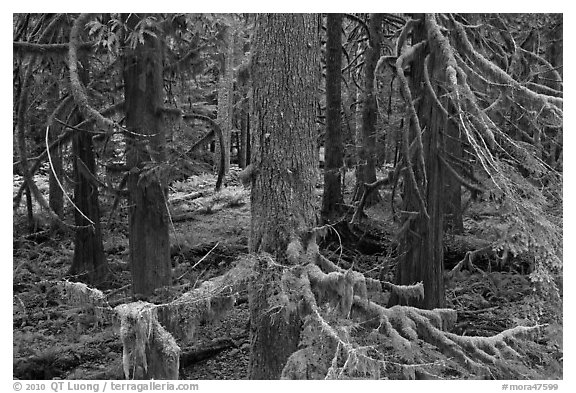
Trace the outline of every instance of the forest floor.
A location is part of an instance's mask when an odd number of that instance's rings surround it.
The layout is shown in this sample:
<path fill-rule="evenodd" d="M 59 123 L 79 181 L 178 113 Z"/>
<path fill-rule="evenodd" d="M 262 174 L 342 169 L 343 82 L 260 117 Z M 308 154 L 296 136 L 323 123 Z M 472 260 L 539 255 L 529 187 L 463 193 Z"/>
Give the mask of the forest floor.
<path fill-rule="evenodd" d="M 72 306 L 63 299 L 56 284 L 65 277 L 73 256 L 73 239 L 68 235 L 48 232 L 39 221 L 39 232 L 28 234 L 25 209 L 21 208 L 14 213 L 13 232 L 13 321 L 14 379 L 122 379 L 122 348 L 117 321 L 100 321 L 79 307 Z M 250 227 L 250 192 L 239 185 L 233 169 L 226 189 L 217 195 L 213 192 L 214 178 L 208 175 L 193 176 L 188 180 L 172 183 L 169 205 L 173 221 L 171 236 L 174 285 L 167 296 L 176 296 L 199 285 L 203 281 L 224 273 L 231 267 L 238 256 L 247 252 Z M 453 332 L 458 334 L 489 336 L 517 325 L 549 324 L 540 339 L 528 345 L 526 364 L 534 373 L 526 378 L 562 379 L 562 311 L 534 298 L 527 270 L 523 271 L 522 263 L 499 266 L 488 254 L 477 257 L 476 264 L 483 272 L 460 272 L 446 281 L 447 306 L 457 309 L 459 318 Z M 221 322 L 199 327 L 193 342 L 182 344 L 180 379 L 246 379 L 249 359 L 249 314 L 246 294 L 239 294 L 235 307 Z M 345 267 L 353 266 L 369 276 L 392 280 L 394 269 L 393 237 L 397 227 L 391 218 L 390 190 L 382 190 L 383 202 L 367 210 L 367 217 L 363 223 L 369 230 L 371 238 L 381 240 L 370 243 L 372 247 L 357 247 L 369 252 L 361 252 L 351 244 L 328 241 L 322 244 L 323 254 Z M 124 205 L 110 215 L 111 197 L 102 196 L 104 246 L 110 272 L 109 281 L 101 288 L 112 306 L 131 301 L 128 259 L 127 213 Z M 476 242 L 482 243 L 483 229 L 491 216 L 489 203 L 476 203 L 466 214 L 464 236 L 453 236 L 446 239 L 446 268 L 452 268 Z M 46 191 L 46 181 L 40 176 L 37 183 Z M 319 185 L 317 195 L 320 204 L 321 189 Z M 41 211 L 35 217 L 42 218 Z"/>

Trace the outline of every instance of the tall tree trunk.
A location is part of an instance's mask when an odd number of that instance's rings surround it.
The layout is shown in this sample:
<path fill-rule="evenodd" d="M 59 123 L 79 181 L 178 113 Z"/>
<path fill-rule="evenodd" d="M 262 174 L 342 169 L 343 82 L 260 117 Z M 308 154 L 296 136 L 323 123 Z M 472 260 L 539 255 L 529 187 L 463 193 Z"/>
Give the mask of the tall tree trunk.
<path fill-rule="evenodd" d="M 317 91 L 319 80 L 319 61 L 318 16 L 311 14 L 266 14 L 257 16 L 253 41 L 252 73 L 253 77 L 252 151 L 255 174 L 252 180 L 250 252 L 270 252 L 280 264 L 290 264 L 285 251 L 289 242 L 302 236 L 315 225 L 315 206 L 313 186 L 317 178 L 316 117 Z M 250 295 L 251 325 L 251 353 L 249 375 L 250 379 L 278 379 L 290 354 L 297 350 L 300 335 L 301 321 L 296 313 L 292 312 L 287 315 L 271 310 L 271 298 L 279 289 L 280 272 L 275 267 L 261 264 L 257 281 Z"/>
<path fill-rule="evenodd" d="M 87 175 L 83 172 L 84 169 L 94 174 L 96 169 L 91 134 L 84 132 L 77 132 L 72 138 L 72 149 L 74 160 L 75 185 L 74 190 L 74 202 L 80 211 L 74 210 L 75 225 L 84 227 L 76 230 L 73 262 L 70 269 L 69 274 L 93 284 L 101 284 L 106 278 L 108 269 L 103 247 L 99 203 L 98 199 L 99 195 L 97 186 L 91 183 Z M 77 115 L 76 125 L 83 120 L 81 116 Z M 93 224 L 86 219 L 92 220 Z M 78 167 L 82 166 L 83 170 Z"/>
<path fill-rule="evenodd" d="M 230 152 L 232 124 L 233 84 L 233 74 L 234 34 L 231 30 L 234 28 L 225 25 L 223 35 L 223 40 L 225 48 L 221 68 L 218 91 L 218 106 L 217 121 L 223 133 L 225 145 L 224 154 L 225 169 L 224 173 L 227 174 L 230 166 Z M 219 143 L 216 143 L 215 150 L 215 163 L 214 167 L 217 173 L 220 166 L 220 159 L 221 149 Z"/>
<path fill-rule="evenodd" d="M 402 236 L 400 253 L 405 256 L 398 266 L 396 279 L 398 284 L 413 284 L 417 282 L 423 282 L 425 295 L 423 300 L 413 302 L 409 304 L 428 309 L 445 306 L 443 274 L 443 249 L 444 175 L 438 155 L 438 150 L 442 145 L 442 134 L 445 124 L 445 120 L 442 114 L 435 105 L 429 93 L 425 91 L 424 85 L 423 68 L 426 52 L 422 51 L 414 60 L 411 67 L 412 73 L 411 87 L 413 97 L 423 97 L 417 104 L 417 113 L 421 127 L 427 130 L 422 136 L 424 149 L 424 157 L 427 182 L 427 187 L 421 194 L 425 201 L 430 219 L 428 219 L 421 213 L 417 216 L 412 218 L 408 228 Z M 417 212 L 421 210 L 416 193 L 412 186 L 410 181 L 404 181 L 404 211 Z M 430 52 L 429 70 L 431 81 L 444 79 L 442 70 L 436 69 L 435 54 Z M 413 31 L 412 39 L 413 45 L 427 38 L 423 20 Z M 415 138 L 412 121 L 410 125 L 412 139 Z M 393 304 L 399 299 L 392 299 Z M 437 95 L 441 95 L 436 87 Z M 421 177 L 423 174 L 415 173 Z M 413 164 L 417 161 L 414 157 Z"/>
<path fill-rule="evenodd" d="M 72 138 L 72 149 L 75 184 L 74 189 L 74 203 L 79 210 L 74 210 L 75 225 L 81 227 L 75 232 L 74 255 L 69 274 L 95 285 L 102 283 L 106 278 L 108 270 L 103 247 L 101 226 L 100 219 L 99 194 L 97 185 L 93 184 L 87 171 L 92 174 L 96 174 L 96 166 L 93 148 L 92 135 L 87 132 L 77 131 Z M 89 80 L 89 63 L 86 54 L 81 54 L 79 61 L 82 65 L 79 72 L 82 83 L 86 86 Z M 76 125 L 85 119 L 78 113 L 75 120 Z"/>
<path fill-rule="evenodd" d="M 171 285 L 171 268 L 169 248 L 169 220 L 166 203 L 167 197 L 167 185 L 161 174 L 156 173 L 148 174 L 140 173 L 145 163 L 154 163 L 160 165 L 165 162 L 165 132 L 161 114 L 163 85 L 162 72 L 162 56 L 163 50 L 159 38 L 144 34 L 144 43 L 138 42 L 135 48 L 127 47 L 124 56 L 123 73 L 124 71 L 126 123 L 128 130 L 126 145 L 127 166 L 130 170 L 127 184 L 129 193 L 129 238 L 130 260 L 134 295 L 149 296 L 156 288 Z M 131 14 L 126 17 L 128 27 L 133 29 L 143 16 L 139 14 Z"/>
<path fill-rule="evenodd" d="M 61 218 L 63 217 L 64 209 L 64 200 L 63 191 L 56 180 L 57 177 L 62 183 L 63 175 L 63 170 L 61 152 L 61 147 L 59 146 L 52 151 L 51 156 L 52 169 L 49 173 L 49 205 L 57 215 Z M 52 113 L 57 107 L 59 100 L 59 91 L 58 84 L 54 83 L 50 89 L 50 96 L 48 104 L 48 113 Z M 49 132 L 49 142 L 51 143 L 58 137 L 61 126 L 54 125 Z"/>
<path fill-rule="evenodd" d="M 327 109 L 325 145 L 324 185 L 321 214 L 324 221 L 336 217 L 341 210 L 343 199 L 341 188 L 341 169 L 343 165 L 343 148 L 341 126 L 341 74 L 342 54 L 341 50 L 342 40 L 341 36 L 342 20 L 342 14 L 328 14 L 327 19 L 326 69 L 326 103 Z"/>
<path fill-rule="evenodd" d="M 362 112 L 361 135 L 359 155 L 359 164 L 357 167 L 358 175 L 354 200 L 359 200 L 362 195 L 364 183 L 371 183 L 376 181 L 376 170 L 375 166 L 376 156 L 376 144 L 377 140 L 376 136 L 377 110 L 376 95 L 374 91 L 374 81 L 375 69 L 380 56 L 382 25 L 383 15 L 377 14 L 370 14 L 369 21 L 370 41 L 364 55 L 364 75 L 363 79 L 364 89 L 362 96 Z M 375 204 L 381 200 L 380 193 L 376 190 L 371 193 L 366 202 L 367 205 Z"/>

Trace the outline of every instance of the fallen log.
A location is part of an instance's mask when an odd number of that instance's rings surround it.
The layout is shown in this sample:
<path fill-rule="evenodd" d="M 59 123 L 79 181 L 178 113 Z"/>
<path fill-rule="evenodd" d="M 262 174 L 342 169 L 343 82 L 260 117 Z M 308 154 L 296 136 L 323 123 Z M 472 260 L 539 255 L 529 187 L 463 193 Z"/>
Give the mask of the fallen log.
<path fill-rule="evenodd" d="M 248 335 L 241 335 L 234 338 L 224 338 L 216 339 L 209 343 L 204 345 L 193 346 L 183 350 L 180 356 L 180 369 L 185 368 L 193 364 L 213 357 L 225 350 L 232 348 L 238 348 L 248 340 Z"/>

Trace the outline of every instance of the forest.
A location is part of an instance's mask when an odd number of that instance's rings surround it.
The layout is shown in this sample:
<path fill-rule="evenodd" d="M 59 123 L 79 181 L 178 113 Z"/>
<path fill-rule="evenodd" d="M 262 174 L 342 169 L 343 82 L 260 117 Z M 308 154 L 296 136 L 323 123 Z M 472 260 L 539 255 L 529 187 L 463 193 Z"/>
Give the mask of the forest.
<path fill-rule="evenodd" d="M 284 14 L 14 13 L 13 18 L 13 378 L 23 380 L 222 380 L 226 379 L 563 380 L 563 14 L 398 14 L 374 13 Z"/>

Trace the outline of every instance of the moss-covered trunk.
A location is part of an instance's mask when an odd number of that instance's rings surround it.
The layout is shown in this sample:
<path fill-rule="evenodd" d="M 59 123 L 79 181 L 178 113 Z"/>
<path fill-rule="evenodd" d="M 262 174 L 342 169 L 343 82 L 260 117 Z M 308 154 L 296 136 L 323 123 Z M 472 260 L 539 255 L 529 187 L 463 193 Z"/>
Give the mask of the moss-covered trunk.
<path fill-rule="evenodd" d="M 97 186 L 90 181 L 87 176 L 78 166 L 84 166 L 84 170 L 95 173 L 95 161 L 91 135 L 85 132 L 80 132 L 73 136 L 72 145 L 75 177 L 76 181 L 74 189 L 74 202 L 79 210 L 74 210 L 75 225 L 83 227 L 75 230 L 74 254 L 73 260 L 69 273 L 79 279 L 95 284 L 101 283 L 107 276 L 107 265 L 102 242 L 102 233 L 100 220 L 99 195 Z M 86 219 L 92 220 L 93 225 Z"/>
<path fill-rule="evenodd" d="M 279 264 L 288 264 L 286 249 L 290 241 L 301 236 L 315 225 L 315 209 L 314 184 L 317 177 L 316 119 L 317 89 L 319 78 L 319 61 L 318 16 L 311 14 L 265 14 L 257 17 L 253 42 L 252 76 L 253 80 L 253 99 L 251 120 L 252 164 L 255 169 L 255 175 L 252 179 L 250 252 L 269 252 Z M 250 295 L 251 323 L 251 351 L 249 378 L 254 379 L 279 379 L 287 358 L 298 348 L 300 327 L 299 317 L 295 314 L 286 315 L 271 308 L 273 294 L 278 293 L 279 276 L 274 268 L 268 265 L 259 266 L 259 276 Z"/>
<path fill-rule="evenodd" d="M 146 164 L 159 168 L 165 160 L 165 133 L 161 113 L 163 84 L 162 75 L 162 49 L 160 40 L 152 35 L 145 34 L 143 43 L 138 42 L 134 48 L 127 47 L 124 56 L 124 66 L 126 124 L 128 129 L 126 145 L 127 164 L 130 171 L 128 179 L 129 201 L 129 237 L 130 259 L 134 294 L 148 296 L 157 288 L 171 284 L 171 271 L 169 247 L 169 219 L 167 209 L 167 185 L 161 171 L 151 171 L 143 174 L 141 170 Z M 126 18 L 128 27 L 134 28 L 142 16 L 138 14 L 131 14 Z"/>
<path fill-rule="evenodd" d="M 443 275 L 443 226 L 444 204 L 444 175 L 438 153 L 444 143 L 442 133 L 445 126 L 445 120 L 440 110 L 436 107 L 430 94 L 425 91 L 424 72 L 424 62 L 427 52 L 421 50 L 414 60 L 411 67 L 412 73 L 410 88 L 414 97 L 422 97 L 416 105 L 417 114 L 421 126 L 425 131 L 422 136 L 424 161 L 427 182 L 422 194 L 429 216 L 429 220 L 422 213 L 410 218 L 411 222 L 402 237 L 400 254 L 404 256 L 397 269 L 397 283 L 402 285 L 424 282 L 424 300 L 411 302 L 411 305 L 431 309 L 437 307 L 443 307 L 445 303 Z M 411 212 L 421 211 L 416 192 L 409 181 L 404 181 L 404 211 Z M 429 72 L 432 81 L 443 79 L 442 70 L 436 69 L 437 62 L 434 53 L 430 53 Z M 412 39 L 413 45 L 427 38 L 423 21 L 414 28 Z M 420 184 L 424 175 L 416 165 L 415 171 Z M 414 125 L 410 124 L 411 138 L 416 138 Z M 412 162 L 418 162 L 414 156 Z"/>
<path fill-rule="evenodd" d="M 377 107 L 374 80 L 376 66 L 380 57 L 381 45 L 382 23 L 383 18 L 381 14 L 370 14 L 368 26 L 370 33 L 370 39 L 364 55 L 364 68 L 362 101 L 361 130 L 357 134 L 361 139 L 357 141 L 359 160 L 358 165 L 356 169 L 357 173 L 357 182 L 354 196 L 354 200 L 359 200 L 362 196 L 364 183 L 371 183 L 376 181 L 376 137 Z M 378 202 L 381 198 L 377 190 L 371 193 L 366 202 L 367 206 Z"/>
<path fill-rule="evenodd" d="M 95 284 L 99 284 L 106 278 L 108 269 L 103 247 L 101 225 L 100 221 L 99 192 L 97 185 L 91 181 L 91 174 L 96 174 L 96 163 L 93 148 L 92 135 L 87 132 L 76 132 L 72 139 L 72 149 L 75 184 L 74 189 L 74 202 L 77 208 L 74 212 L 75 225 L 81 227 L 75 231 L 74 254 L 72 263 L 69 273 L 79 279 Z M 80 58 L 81 67 L 79 75 L 83 84 L 87 86 L 89 75 L 89 64 L 87 56 L 83 54 Z M 79 113 L 75 116 L 77 125 L 84 119 Z"/>

